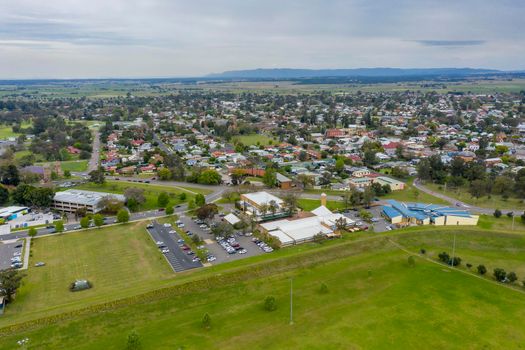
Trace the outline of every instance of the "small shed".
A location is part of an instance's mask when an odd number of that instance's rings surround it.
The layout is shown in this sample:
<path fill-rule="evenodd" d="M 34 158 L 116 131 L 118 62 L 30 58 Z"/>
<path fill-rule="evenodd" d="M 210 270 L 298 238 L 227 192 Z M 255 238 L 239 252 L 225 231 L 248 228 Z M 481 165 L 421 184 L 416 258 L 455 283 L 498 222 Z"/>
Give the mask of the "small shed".
<path fill-rule="evenodd" d="M 224 217 L 224 220 L 233 226 L 234 225 L 241 221 L 237 216 L 232 213 L 228 214 Z"/>

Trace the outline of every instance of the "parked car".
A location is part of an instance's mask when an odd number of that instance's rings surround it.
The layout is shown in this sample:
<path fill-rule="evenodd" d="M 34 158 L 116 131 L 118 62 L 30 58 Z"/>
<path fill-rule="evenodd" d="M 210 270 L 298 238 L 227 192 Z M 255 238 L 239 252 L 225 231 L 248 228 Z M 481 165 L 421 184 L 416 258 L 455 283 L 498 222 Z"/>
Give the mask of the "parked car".
<path fill-rule="evenodd" d="M 35 265 L 35 267 L 40 267 L 45 266 L 45 263 L 43 262 L 37 262 Z"/>

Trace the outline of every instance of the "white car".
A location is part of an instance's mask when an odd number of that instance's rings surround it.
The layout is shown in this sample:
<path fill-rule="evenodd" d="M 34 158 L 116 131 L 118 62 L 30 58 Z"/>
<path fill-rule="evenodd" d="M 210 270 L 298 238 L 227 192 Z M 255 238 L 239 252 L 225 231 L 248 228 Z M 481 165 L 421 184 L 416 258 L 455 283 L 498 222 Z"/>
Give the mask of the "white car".
<path fill-rule="evenodd" d="M 174 230 L 170 230 L 169 232 L 170 234 L 174 234 L 177 232 Z"/>
<path fill-rule="evenodd" d="M 164 227 L 171 227 L 172 225 L 168 223 L 166 223 L 165 222 Z"/>
<path fill-rule="evenodd" d="M 164 254 L 169 253 L 169 249 L 165 248 L 166 249 L 162 249 L 161 252 Z"/>
<path fill-rule="evenodd" d="M 160 246 L 164 244 L 165 243 L 161 241 L 157 241 L 156 244 L 158 246 Z"/>
<path fill-rule="evenodd" d="M 204 229 L 208 227 L 206 224 L 201 224 L 199 227 L 202 229 Z"/>
<path fill-rule="evenodd" d="M 21 256 L 22 254 L 22 253 L 18 251 L 19 252 L 14 252 L 13 256 L 18 257 L 16 256 Z"/>
<path fill-rule="evenodd" d="M 181 223 L 180 222 L 177 226 L 180 228 L 186 227 L 185 226 L 185 224 Z"/>

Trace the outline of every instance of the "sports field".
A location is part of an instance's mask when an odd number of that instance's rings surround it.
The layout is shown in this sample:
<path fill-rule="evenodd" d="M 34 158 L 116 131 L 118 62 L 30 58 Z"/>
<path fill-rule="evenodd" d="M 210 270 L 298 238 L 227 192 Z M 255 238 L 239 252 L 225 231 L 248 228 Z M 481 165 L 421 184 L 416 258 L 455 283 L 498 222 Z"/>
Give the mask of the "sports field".
<path fill-rule="evenodd" d="M 14 348 L 16 340 L 26 337 L 34 348 L 120 349 L 126 347 L 126 338 L 131 330 L 136 330 L 144 349 L 246 349 L 307 348 L 311 349 L 396 348 L 414 349 L 429 348 L 463 349 L 468 348 L 506 349 L 517 348 L 525 341 L 525 332 L 522 325 L 525 320 L 525 296 L 523 286 L 495 283 L 490 276 L 480 277 L 465 267 L 464 263 L 485 264 L 491 274 L 492 268 L 501 267 L 525 277 L 525 236 L 521 233 L 483 232 L 474 228 L 427 228 L 402 230 L 380 235 L 360 234 L 319 245 L 312 244 L 197 271 L 174 279 L 171 286 L 160 293 L 147 294 L 127 304 L 97 312 L 83 313 L 54 322 L 44 322 L 24 331 L 19 330 L 2 338 L 0 349 Z M 456 251 L 464 262 L 459 269 L 452 269 L 436 262 L 438 252 L 451 250 L 453 232 L 457 232 Z M 263 308 L 266 296 L 275 296 L 277 309 L 270 312 Z M 131 280 L 130 274 L 112 274 L 113 283 L 125 288 L 122 280 Z M 201 321 L 205 312 L 211 316 L 211 329 L 202 329 Z M 290 284 L 293 277 L 293 324 L 290 324 Z M 143 287 L 149 283 L 141 273 L 134 283 Z M 149 278 L 158 280 L 165 274 L 157 271 Z M 53 280 L 40 279 L 39 285 L 52 284 Z M 415 255 L 415 266 L 410 266 L 407 258 Z M 147 266 L 165 271 L 165 266 L 152 266 L 151 260 Z M 5 315 L 0 324 L 6 324 L 12 316 Z M 418 254 L 420 247 L 428 250 L 425 255 Z M 20 311 L 29 312 L 28 305 Z M 21 305 L 31 299 L 18 301 Z"/>

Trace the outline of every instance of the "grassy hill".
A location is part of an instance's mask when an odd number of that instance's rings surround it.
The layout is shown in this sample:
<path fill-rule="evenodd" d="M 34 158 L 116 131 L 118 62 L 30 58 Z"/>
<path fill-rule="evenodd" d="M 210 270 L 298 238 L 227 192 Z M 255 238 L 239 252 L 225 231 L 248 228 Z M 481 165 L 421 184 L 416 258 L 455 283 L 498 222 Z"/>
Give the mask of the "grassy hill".
<path fill-rule="evenodd" d="M 288 248 L 269 254 L 166 277 L 161 266 L 156 273 L 136 271 L 141 277 L 113 272 L 115 283 L 114 295 L 108 290 L 97 297 L 99 305 L 95 307 L 94 296 L 78 293 L 79 301 L 85 297 L 87 309 L 78 310 L 80 303 L 71 308 L 71 314 L 56 315 L 70 304 L 67 300 L 55 301 L 44 310 L 20 306 L 25 319 L 38 318 L 45 314 L 56 316 L 31 323 L 20 324 L 20 315 L 13 315 L 11 310 L 0 319 L 0 327 L 20 325 L 1 329 L 0 349 L 14 349 L 17 340 L 28 337 L 30 346 L 39 349 L 69 348 L 90 349 L 120 349 L 125 347 L 127 336 L 131 330 L 137 330 L 144 349 L 248 349 L 307 348 L 311 349 L 388 348 L 516 348 L 525 341 L 525 334 L 522 325 L 525 320 L 525 290 L 517 282 L 512 286 L 495 282 L 490 276 L 494 267 L 501 267 L 516 272 L 521 279 L 525 279 L 525 236 L 522 232 L 493 232 L 475 228 L 444 228 L 428 227 L 402 230 L 381 234 L 364 233 L 348 235 L 343 239 Z M 452 269 L 437 262 L 437 254 L 443 251 L 451 252 L 454 232 L 456 235 L 456 254 L 464 260 L 459 269 Z M 107 236 L 90 246 L 90 251 L 111 239 L 115 246 L 127 233 L 105 232 L 108 228 L 91 232 Z M 483 264 L 490 270 L 486 277 L 481 277 L 464 266 L 467 262 L 474 265 Z M 294 324 L 289 324 L 290 281 L 293 277 Z M 271 312 L 264 310 L 263 303 L 267 296 L 275 296 L 277 309 Z M 205 312 L 211 316 L 211 329 L 202 329 L 201 321 Z M 157 259 L 153 253 L 144 255 L 149 267 Z M 106 266 L 118 271 L 128 264 L 114 263 Z M 36 240 L 64 240 L 67 236 L 55 236 Z M 408 263 L 408 256 L 415 256 L 415 267 Z M 43 279 L 41 285 L 54 284 L 53 280 Z M 44 243 L 37 242 L 35 254 L 41 254 L 38 250 Z M 421 248 L 426 249 L 426 254 L 418 254 Z M 326 293 L 321 290 L 322 284 L 326 284 Z M 137 288 L 137 295 L 132 295 L 133 288 Z"/>

